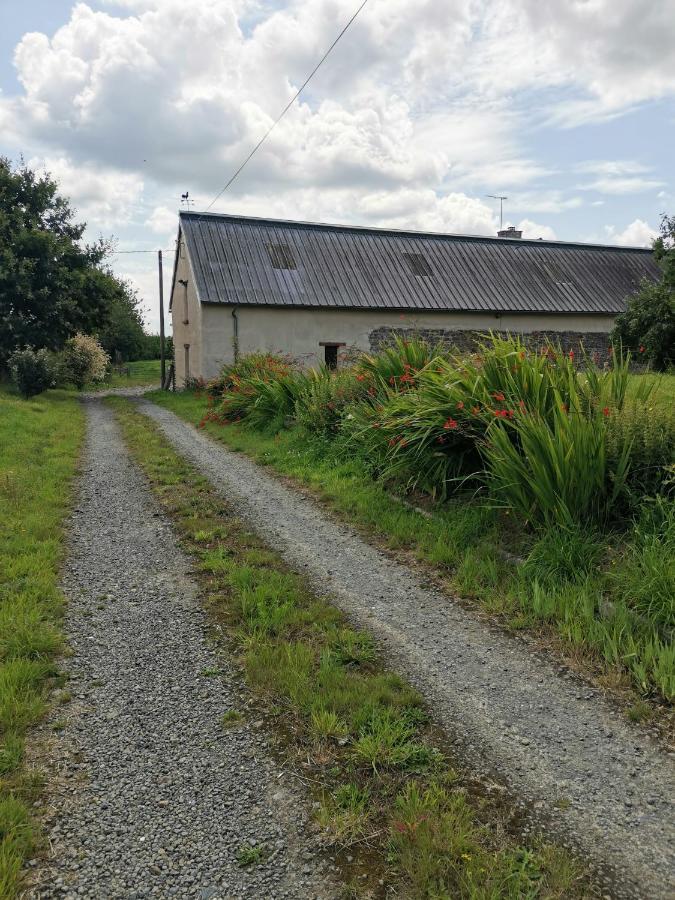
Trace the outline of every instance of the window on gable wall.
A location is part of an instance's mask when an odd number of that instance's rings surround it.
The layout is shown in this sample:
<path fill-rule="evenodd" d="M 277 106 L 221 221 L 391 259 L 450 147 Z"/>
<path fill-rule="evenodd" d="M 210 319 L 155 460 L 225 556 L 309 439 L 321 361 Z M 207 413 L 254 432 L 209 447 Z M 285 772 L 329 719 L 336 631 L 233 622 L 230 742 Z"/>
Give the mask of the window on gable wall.
<path fill-rule="evenodd" d="M 423 254 L 413 253 L 404 253 L 403 257 L 414 275 L 427 277 L 433 275 L 433 271 L 427 259 Z"/>
<path fill-rule="evenodd" d="M 287 244 L 267 244 L 267 250 L 273 269 L 292 270 L 296 269 L 296 264 L 291 247 Z"/>

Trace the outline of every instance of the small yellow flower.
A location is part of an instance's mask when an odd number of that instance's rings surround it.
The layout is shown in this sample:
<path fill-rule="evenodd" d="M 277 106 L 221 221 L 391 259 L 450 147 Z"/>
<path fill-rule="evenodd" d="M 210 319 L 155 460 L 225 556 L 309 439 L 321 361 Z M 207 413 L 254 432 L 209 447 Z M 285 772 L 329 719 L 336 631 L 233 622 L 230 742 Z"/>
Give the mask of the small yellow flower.
<path fill-rule="evenodd" d="M 462 855 L 461 853 L 461 858 L 467 861 L 471 860 L 471 855 L 467 853 L 463 853 Z"/>

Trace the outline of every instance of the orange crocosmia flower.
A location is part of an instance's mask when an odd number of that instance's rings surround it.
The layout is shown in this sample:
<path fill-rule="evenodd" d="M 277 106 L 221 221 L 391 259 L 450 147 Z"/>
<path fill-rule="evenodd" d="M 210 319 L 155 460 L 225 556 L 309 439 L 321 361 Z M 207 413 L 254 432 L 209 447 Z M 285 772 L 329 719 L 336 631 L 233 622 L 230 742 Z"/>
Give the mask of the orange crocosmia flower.
<path fill-rule="evenodd" d="M 458 410 L 462 410 L 464 407 L 464 402 L 460 400 L 460 401 L 457 402 L 456 407 Z"/>

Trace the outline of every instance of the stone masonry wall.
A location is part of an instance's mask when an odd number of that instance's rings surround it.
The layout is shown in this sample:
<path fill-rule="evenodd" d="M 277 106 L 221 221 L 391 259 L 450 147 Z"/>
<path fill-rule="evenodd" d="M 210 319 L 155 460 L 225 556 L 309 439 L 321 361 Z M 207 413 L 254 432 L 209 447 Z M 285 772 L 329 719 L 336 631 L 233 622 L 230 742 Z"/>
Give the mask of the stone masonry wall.
<path fill-rule="evenodd" d="M 405 328 L 384 326 L 372 331 L 369 336 L 370 350 L 375 352 L 392 343 L 396 336 L 409 339 L 420 338 L 435 346 L 441 344 L 446 348 L 461 352 L 472 352 L 481 338 L 479 332 L 468 330 L 446 329 Z M 525 332 L 518 335 L 529 349 L 538 350 L 549 342 L 555 345 L 560 344 L 565 352 L 572 350 L 579 357 L 581 345 L 590 356 L 596 355 L 601 360 L 607 359 L 610 343 L 609 334 L 601 332 L 557 331 L 542 331 Z M 493 332 L 506 337 L 505 332 Z"/>

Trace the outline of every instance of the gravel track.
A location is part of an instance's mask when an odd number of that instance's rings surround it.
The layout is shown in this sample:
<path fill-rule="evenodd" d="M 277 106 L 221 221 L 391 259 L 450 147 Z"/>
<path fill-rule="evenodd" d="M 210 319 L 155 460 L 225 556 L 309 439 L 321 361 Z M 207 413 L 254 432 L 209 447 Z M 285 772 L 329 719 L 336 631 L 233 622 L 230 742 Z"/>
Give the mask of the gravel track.
<path fill-rule="evenodd" d="M 667 898 L 675 896 L 675 776 L 672 757 L 627 723 L 594 691 L 575 677 L 556 669 L 548 659 L 475 617 L 441 593 L 424 585 L 412 571 L 388 558 L 347 527 L 332 520 L 312 498 L 286 486 L 245 457 L 227 450 L 165 409 L 143 400 L 138 408 L 157 423 L 175 448 L 199 469 L 261 536 L 310 577 L 316 589 L 332 597 L 352 618 L 375 634 L 392 660 L 428 698 L 438 722 L 451 734 L 459 753 L 476 771 L 498 775 L 563 842 L 571 841 L 599 871 L 613 873 L 607 891 L 613 897 Z"/>
<path fill-rule="evenodd" d="M 245 710 L 248 694 L 226 662 L 205 640 L 206 623 L 188 563 L 139 471 L 129 459 L 110 411 L 97 400 L 88 400 L 88 431 L 79 496 L 70 531 L 70 554 L 63 586 L 69 600 L 65 631 L 74 655 L 63 662 L 71 677 L 72 701 L 54 713 L 53 722 L 65 715 L 65 727 L 50 742 L 48 837 L 53 850 L 47 866 L 37 870 L 29 896 L 46 898 L 169 898 L 330 898 L 339 895 L 308 820 L 306 799 L 280 773 L 259 723 L 248 720 L 226 731 L 221 720 L 227 709 Z M 246 844 L 265 847 L 263 862 L 242 869 L 237 860 L 238 851 Z M 207 677 L 219 669 L 224 677 Z"/>

